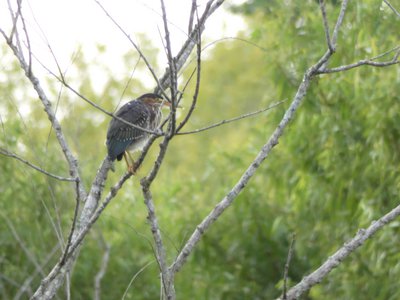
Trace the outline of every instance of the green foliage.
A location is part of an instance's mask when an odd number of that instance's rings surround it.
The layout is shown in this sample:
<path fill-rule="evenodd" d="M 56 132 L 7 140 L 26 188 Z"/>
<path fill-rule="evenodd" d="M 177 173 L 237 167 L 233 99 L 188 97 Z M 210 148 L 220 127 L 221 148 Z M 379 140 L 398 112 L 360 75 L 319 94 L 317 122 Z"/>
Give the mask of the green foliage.
<path fill-rule="evenodd" d="M 399 68 L 374 69 L 370 67 L 361 67 L 348 72 L 321 76 L 315 80 L 295 118 L 276 147 L 235 202 L 204 237 L 175 280 L 178 299 L 270 299 L 281 295 L 282 275 L 292 232 L 296 234 L 295 252 L 289 271 L 289 283 L 293 284 L 317 267 L 360 228 L 365 226 L 398 204 L 400 180 Z M 224 41 L 206 50 L 202 66 L 201 88 L 197 108 L 185 130 L 190 130 L 261 108 L 282 99 L 292 99 L 305 69 L 317 60 L 326 49 L 320 12 L 316 1 L 253 1 L 236 10 L 246 14 L 251 32 L 242 35 L 262 48 L 240 41 Z M 283 115 L 287 102 L 273 111 L 198 134 L 179 136 L 174 139 L 152 190 L 170 263 L 195 227 L 235 183 L 266 141 Z M 61 238 L 65 239 L 71 222 L 75 200 L 72 184 L 52 180 L 14 160 L 0 155 L 0 194 L 1 298 L 12 298 L 26 278 L 38 271 L 25 249 L 42 265 L 49 258 L 42 271 L 47 273 L 58 257 L 60 250 L 52 257 L 45 257 Z M 102 279 L 102 298 L 120 299 L 136 273 L 149 263 L 133 282 L 125 299 L 156 299 L 159 295 L 159 274 L 152 247 L 152 236 L 146 220 L 147 211 L 143 203 L 138 180 L 132 178 L 105 211 L 87 239 L 72 273 L 71 290 L 73 300 L 93 298 L 93 280 L 100 267 L 103 250 L 102 238 L 112 247 L 106 276 Z M 16 64 L 9 64 L 1 70 L 8 75 L 0 78 L 1 98 L 9 99 L 2 104 L 2 146 L 55 174 L 67 176 L 68 170 L 54 134 L 38 100 Z M 400 297 L 397 284 L 400 273 L 398 244 L 399 222 L 394 222 L 345 261 L 304 298 L 313 299 L 396 299 Z M 89 186 L 105 153 L 104 140 L 109 118 L 69 91 L 60 90 L 60 84 L 49 78 L 48 89 L 70 145 L 80 161 L 85 187 Z M 399 42 L 393 14 L 379 8 L 380 2 L 350 3 L 331 67 L 354 62 L 389 50 Z M 107 47 L 99 46 L 97 58 L 91 60 L 79 54 L 67 74 L 67 81 L 89 99 L 108 110 L 113 110 L 119 103 L 142 93 L 146 86 L 137 77 L 129 78 L 138 56 L 130 52 L 119 61 L 127 68 L 120 76 L 102 64 Z M 339 8 L 338 1 L 328 1 L 327 8 L 331 29 Z M 157 150 L 155 146 L 136 178 L 144 176 L 151 166 Z M 189 111 L 193 81 L 184 97 L 182 115 Z M 110 175 L 106 192 L 126 167 L 117 163 L 117 172 Z M 30 289 L 35 289 L 43 275 L 33 277 Z M 145 51 L 154 59 L 156 52 L 148 42 Z M 23 242 L 18 242 L 10 224 Z M 20 113 L 16 108 L 30 107 Z"/>

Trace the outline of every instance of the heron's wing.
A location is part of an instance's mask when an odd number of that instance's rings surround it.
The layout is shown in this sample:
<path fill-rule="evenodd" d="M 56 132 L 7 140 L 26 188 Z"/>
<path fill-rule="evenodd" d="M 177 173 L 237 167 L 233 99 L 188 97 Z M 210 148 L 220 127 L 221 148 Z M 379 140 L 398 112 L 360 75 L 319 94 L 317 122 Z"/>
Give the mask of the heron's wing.
<path fill-rule="evenodd" d="M 124 152 L 130 145 L 136 141 L 138 141 L 146 135 L 146 132 L 134 127 L 114 118 L 113 118 L 109 125 L 107 135 L 107 145 L 109 157 L 113 160 Z M 137 101 L 132 101 L 121 107 L 115 115 L 127 121 L 140 127 L 146 128 L 146 124 L 148 123 L 149 114 L 145 105 Z"/>

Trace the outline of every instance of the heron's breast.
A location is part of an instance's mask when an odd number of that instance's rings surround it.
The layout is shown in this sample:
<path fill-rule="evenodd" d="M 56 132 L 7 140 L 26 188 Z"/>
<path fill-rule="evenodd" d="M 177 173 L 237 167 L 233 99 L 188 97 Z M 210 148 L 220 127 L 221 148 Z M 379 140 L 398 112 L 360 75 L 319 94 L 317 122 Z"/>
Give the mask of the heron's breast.
<path fill-rule="evenodd" d="M 134 142 L 130 144 L 127 148 L 128 151 L 133 152 L 137 151 L 141 151 L 144 147 L 149 138 L 146 134 L 145 136 Z"/>

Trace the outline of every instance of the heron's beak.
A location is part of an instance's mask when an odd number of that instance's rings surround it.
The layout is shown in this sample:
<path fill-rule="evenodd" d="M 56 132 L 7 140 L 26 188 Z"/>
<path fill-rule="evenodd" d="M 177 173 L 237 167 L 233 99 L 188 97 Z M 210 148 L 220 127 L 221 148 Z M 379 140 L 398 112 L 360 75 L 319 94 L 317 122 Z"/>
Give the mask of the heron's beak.
<path fill-rule="evenodd" d="M 170 107 L 171 107 L 172 103 L 171 103 L 168 101 L 163 101 L 163 106 Z M 182 107 L 181 105 L 179 105 L 175 107 L 179 108 L 183 108 Z"/>

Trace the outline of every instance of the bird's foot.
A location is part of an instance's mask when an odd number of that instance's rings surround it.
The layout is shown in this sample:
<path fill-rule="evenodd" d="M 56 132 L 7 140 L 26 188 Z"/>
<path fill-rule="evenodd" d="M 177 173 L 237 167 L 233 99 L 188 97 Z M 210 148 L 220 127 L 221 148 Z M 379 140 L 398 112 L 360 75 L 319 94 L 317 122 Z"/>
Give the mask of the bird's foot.
<path fill-rule="evenodd" d="M 133 175 L 135 175 L 136 171 L 135 165 L 129 165 L 128 168 L 128 172 L 132 174 Z"/>
<path fill-rule="evenodd" d="M 132 174 L 133 175 L 135 175 L 137 170 L 139 169 L 139 165 L 135 162 L 133 164 L 128 166 L 128 172 Z"/>

